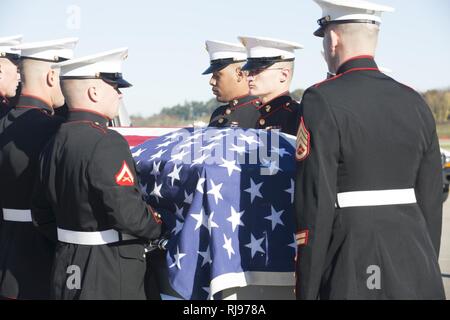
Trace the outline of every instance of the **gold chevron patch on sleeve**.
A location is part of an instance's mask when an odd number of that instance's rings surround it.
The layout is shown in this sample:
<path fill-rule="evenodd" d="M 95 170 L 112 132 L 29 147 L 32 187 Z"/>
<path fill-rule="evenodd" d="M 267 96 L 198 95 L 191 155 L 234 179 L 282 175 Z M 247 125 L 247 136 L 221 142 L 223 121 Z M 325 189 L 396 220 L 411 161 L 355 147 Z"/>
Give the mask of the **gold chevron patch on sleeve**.
<path fill-rule="evenodd" d="M 305 160 L 308 156 L 310 152 L 310 134 L 305 125 L 303 117 L 301 117 L 301 119 L 299 127 L 297 134 L 296 147 L 296 159 L 297 161 L 301 161 Z"/>

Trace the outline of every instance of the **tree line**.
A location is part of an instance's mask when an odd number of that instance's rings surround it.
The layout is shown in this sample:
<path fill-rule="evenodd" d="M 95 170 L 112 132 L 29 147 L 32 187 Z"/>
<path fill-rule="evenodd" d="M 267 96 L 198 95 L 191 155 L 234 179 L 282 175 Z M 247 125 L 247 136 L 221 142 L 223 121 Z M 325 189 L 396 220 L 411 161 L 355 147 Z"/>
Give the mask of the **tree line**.
<path fill-rule="evenodd" d="M 189 125 L 197 121 L 209 122 L 210 117 L 213 112 L 221 103 L 218 102 L 213 98 L 205 102 L 197 101 L 187 101 L 182 104 L 178 104 L 174 106 L 163 108 L 160 113 L 149 117 L 145 117 L 138 115 L 131 116 L 132 121 L 135 126 L 180 126 Z M 423 97 L 428 104 L 434 116 L 437 123 L 444 124 L 450 120 L 450 88 L 442 90 L 431 90 L 421 93 Z M 300 101 L 304 91 L 300 88 L 291 92 L 291 95 L 295 100 Z"/>

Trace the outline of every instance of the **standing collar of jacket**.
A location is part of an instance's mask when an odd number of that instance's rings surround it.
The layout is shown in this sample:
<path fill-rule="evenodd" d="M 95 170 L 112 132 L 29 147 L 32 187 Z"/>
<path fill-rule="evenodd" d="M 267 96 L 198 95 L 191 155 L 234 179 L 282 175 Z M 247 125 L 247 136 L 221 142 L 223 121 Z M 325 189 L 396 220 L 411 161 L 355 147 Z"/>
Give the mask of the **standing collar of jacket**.
<path fill-rule="evenodd" d="M 357 70 L 374 69 L 378 69 L 378 67 L 374 60 L 374 56 L 363 55 L 365 56 L 357 56 L 350 59 L 344 62 L 338 69 L 337 75 L 347 72 L 351 70 Z"/>
<path fill-rule="evenodd" d="M 79 108 L 72 108 L 74 109 L 69 109 L 69 113 L 67 121 L 69 122 L 76 121 L 89 121 L 106 127 L 110 119 L 106 116 L 98 112 L 92 110 Z"/>
<path fill-rule="evenodd" d="M 47 114 L 53 115 L 54 111 L 52 107 L 46 102 L 41 98 L 36 96 L 23 94 L 19 97 L 19 99 L 17 103 L 16 108 L 25 108 L 40 109 L 44 110 Z"/>

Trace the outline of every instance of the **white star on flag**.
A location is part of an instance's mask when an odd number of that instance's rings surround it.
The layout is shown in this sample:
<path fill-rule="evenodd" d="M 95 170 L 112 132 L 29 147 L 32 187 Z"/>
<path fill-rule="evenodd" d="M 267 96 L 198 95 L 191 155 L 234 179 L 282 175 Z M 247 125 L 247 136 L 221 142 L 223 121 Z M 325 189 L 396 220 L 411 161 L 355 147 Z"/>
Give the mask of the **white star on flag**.
<path fill-rule="evenodd" d="M 213 221 L 214 212 L 211 212 L 209 216 L 208 215 L 207 225 L 208 226 L 206 226 L 209 232 L 209 235 L 211 235 L 212 228 L 216 228 L 220 227 L 216 224 L 217 223 Z"/>
<path fill-rule="evenodd" d="M 244 154 L 245 152 L 246 154 L 246 150 L 245 146 L 238 146 L 234 144 L 232 144 L 230 149 L 228 150 L 237 152 L 240 155 Z"/>
<path fill-rule="evenodd" d="M 157 162 L 159 163 L 153 162 L 153 168 L 150 174 L 154 176 L 155 178 L 156 179 L 159 174 L 160 176 L 160 169 L 161 161 Z"/>
<path fill-rule="evenodd" d="M 216 141 L 220 140 L 228 135 L 224 134 L 222 134 L 222 133 L 218 135 L 209 139 L 209 141 Z"/>
<path fill-rule="evenodd" d="M 182 222 L 177 219 L 176 220 L 176 224 L 174 228 L 172 230 L 172 234 L 173 232 L 176 236 L 179 232 L 181 232 L 183 228 L 184 222 Z"/>
<path fill-rule="evenodd" d="M 181 149 L 189 147 L 193 145 L 195 143 L 192 141 L 188 141 L 178 146 L 179 149 Z"/>
<path fill-rule="evenodd" d="M 296 236 L 297 235 L 293 234 L 293 242 L 289 244 L 288 245 L 288 246 L 293 248 L 295 249 L 295 253 L 297 253 L 298 246 L 297 243 Z"/>
<path fill-rule="evenodd" d="M 229 221 L 232 225 L 232 229 L 234 233 L 235 231 L 237 226 L 244 226 L 244 224 L 241 220 L 241 218 L 244 213 L 244 211 L 238 212 L 231 206 L 231 212 L 229 218 L 226 220 Z"/>
<path fill-rule="evenodd" d="M 200 150 L 200 151 L 204 152 L 203 151 L 207 150 L 211 151 L 214 147 L 219 145 L 219 144 L 215 142 L 213 143 L 212 143 L 206 146 L 201 147 Z"/>
<path fill-rule="evenodd" d="M 203 192 L 204 190 L 203 185 L 206 180 L 205 178 L 201 177 L 199 177 L 199 179 L 197 183 L 196 190 L 201 193 L 203 194 L 205 192 Z"/>
<path fill-rule="evenodd" d="M 159 150 L 156 154 L 154 154 L 151 156 L 149 161 L 152 161 L 156 159 L 156 158 L 160 159 L 161 157 L 167 150 L 161 150 L 163 149 Z"/>
<path fill-rule="evenodd" d="M 191 165 L 192 168 L 195 165 L 199 165 L 203 163 L 204 163 L 204 162 L 208 157 L 209 159 L 209 155 L 203 154 L 201 154 L 203 155 L 193 161 Z"/>
<path fill-rule="evenodd" d="M 172 187 L 174 185 L 174 181 L 177 180 L 179 181 L 180 180 L 180 176 L 179 175 L 182 168 L 182 166 L 181 166 L 178 168 L 176 164 L 175 165 L 172 172 L 167 175 L 167 176 L 171 178 L 171 183 Z"/>
<path fill-rule="evenodd" d="M 271 214 L 270 216 L 266 216 L 265 219 L 270 220 L 271 220 L 272 228 L 272 232 L 278 224 L 285 226 L 281 219 L 281 215 L 283 214 L 284 210 L 282 210 L 277 212 L 271 205 Z"/>
<path fill-rule="evenodd" d="M 229 161 L 222 158 L 223 164 L 222 164 L 218 166 L 223 167 L 227 169 L 229 177 L 230 176 L 231 176 L 234 170 L 235 171 L 241 172 L 241 169 L 237 166 L 236 165 L 236 161 L 234 160 Z"/>
<path fill-rule="evenodd" d="M 251 255 L 253 259 L 256 252 L 266 253 L 265 252 L 260 244 L 264 241 L 265 237 L 259 238 L 261 239 L 257 239 L 252 235 L 254 234 L 249 234 L 251 235 L 251 239 L 250 243 L 249 243 L 244 246 L 251 249 Z"/>
<path fill-rule="evenodd" d="M 140 147 L 136 152 L 132 153 L 133 158 L 138 157 L 145 151 L 146 151 L 146 149 L 142 149 Z"/>
<path fill-rule="evenodd" d="M 189 194 L 185 191 L 185 196 L 184 203 L 188 204 L 192 204 L 193 198 L 193 193 Z"/>
<path fill-rule="evenodd" d="M 202 252 L 198 251 L 198 253 L 203 259 L 201 267 L 208 263 L 211 264 L 212 262 L 212 258 L 211 260 L 209 245 L 206 250 L 207 251 Z"/>
<path fill-rule="evenodd" d="M 214 182 L 211 178 L 210 180 L 210 184 L 211 182 L 212 187 L 207 193 L 207 194 L 211 194 L 214 196 L 215 202 L 217 205 L 219 199 L 223 200 L 223 198 L 220 192 L 221 186 L 222 188 L 223 183 L 221 183 L 217 185 L 216 186 Z"/>
<path fill-rule="evenodd" d="M 247 136 L 241 133 L 240 136 L 241 137 L 237 139 L 243 141 L 244 141 L 248 144 L 250 145 L 254 143 L 259 144 L 259 143 L 256 139 L 255 141 L 255 137 L 252 135 Z"/>
<path fill-rule="evenodd" d="M 249 188 L 243 191 L 250 193 L 251 197 L 251 202 L 252 204 L 256 196 L 262 198 L 262 196 L 260 192 L 260 189 L 263 184 L 263 182 L 259 183 L 260 184 L 255 184 L 252 178 L 250 178 L 250 182 L 251 184 L 250 188 Z"/>
<path fill-rule="evenodd" d="M 179 251 L 179 247 L 177 247 L 177 254 L 174 255 L 175 262 L 171 265 L 168 267 L 171 268 L 177 266 L 178 269 L 181 270 L 181 259 L 185 257 L 187 255 L 184 253 L 180 253 Z"/>
<path fill-rule="evenodd" d="M 194 134 L 187 138 L 186 141 L 192 141 L 202 136 L 203 134 L 202 132 L 198 132 Z"/>
<path fill-rule="evenodd" d="M 223 234 L 224 238 L 224 243 L 223 248 L 227 251 L 229 259 L 231 259 L 231 255 L 234 254 L 235 254 L 235 252 L 232 246 L 232 238 L 228 239 L 225 234 Z"/>
<path fill-rule="evenodd" d="M 172 155 L 171 156 L 171 160 L 170 158 L 169 162 L 179 161 L 182 161 L 185 155 L 189 154 L 191 152 L 187 151 L 180 151 L 182 152 L 178 152 Z"/>
<path fill-rule="evenodd" d="M 155 197 L 157 202 L 159 203 L 159 198 L 163 198 L 163 195 L 162 197 L 161 192 L 162 184 L 159 185 L 159 187 L 155 181 L 155 185 L 154 188 L 150 194 L 151 195 Z"/>
<path fill-rule="evenodd" d="M 158 149 L 162 147 L 166 147 L 172 143 L 174 142 L 171 141 L 166 141 L 166 142 L 156 145 L 158 146 L 154 149 Z"/>
<path fill-rule="evenodd" d="M 184 134 L 182 132 L 181 134 L 178 130 L 177 132 L 175 132 L 171 134 L 164 138 L 165 141 L 170 140 L 174 140 L 178 137 Z"/>
<path fill-rule="evenodd" d="M 191 215 L 197 222 L 194 231 L 195 231 L 201 227 L 202 225 L 207 226 L 207 221 L 205 221 L 205 217 L 206 218 L 203 211 L 203 208 L 201 208 L 200 213 L 196 214 L 191 214 Z"/>
<path fill-rule="evenodd" d="M 183 220 L 184 220 L 183 214 L 183 210 L 184 210 L 183 206 L 179 208 L 176 204 L 174 204 L 175 208 L 175 216 L 180 219 Z"/>
<path fill-rule="evenodd" d="M 278 171 L 282 172 L 283 170 L 277 166 L 277 161 L 273 160 L 275 161 L 264 159 L 262 159 L 262 166 L 268 168 L 269 172 L 270 175 L 274 175 L 274 173 L 278 173 Z"/>
<path fill-rule="evenodd" d="M 284 191 L 289 193 L 291 196 L 291 203 L 295 202 L 294 201 L 294 195 L 295 187 L 295 183 L 293 179 L 290 180 L 291 184 L 290 188 L 285 190 Z"/>
<path fill-rule="evenodd" d="M 147 184 L 143 185 L 139 182 L 139 185 L 141 190 L 144 195 L 147 193 Z"/>
<path fill-rule="evenodd" d="M 281 148 L 280 150 L 280 148 L 272 147 L 271 152 L 275 153 L 281 156 L 282 157 L 284 157 L 284 155 L 292 155 L 288 152 L 287 152 L 285 148 Z"/>

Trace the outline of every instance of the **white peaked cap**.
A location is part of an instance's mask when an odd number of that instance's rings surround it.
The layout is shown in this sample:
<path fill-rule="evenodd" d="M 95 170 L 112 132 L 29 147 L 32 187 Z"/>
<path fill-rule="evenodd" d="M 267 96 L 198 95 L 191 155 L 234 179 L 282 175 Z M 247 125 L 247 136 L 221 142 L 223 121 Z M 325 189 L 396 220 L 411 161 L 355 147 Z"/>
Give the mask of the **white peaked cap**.
<path fill-rule="evenodd" d="M 212 61 L 220 59 L 233 59 L 236 61 L 242 61 L 246 60 L 247 56 L 245 47 L 239 43 L 231 43 L 220 41 L 207 40 L 205 43 L 207 50 L 210 56 L 210 60 Z"/>
<path fill-rule="evenodd" d="M 322 27 L 314 33 L 317 36 L 323 37 L 323 30 L 326 25 L 333 22 L 337 23 L 352 22 L 361 22 L 381 24 L 381 16 L 383 12 L 392 12 L 396 10 L 391 7 L 377 4 L 363 0 L 314 0 L 322 9 L 322 19 L 319 20 L 319 24 Z"/>
<path fill-rule="evenodd" d="M 241 42 L 245 47 L 247 51 L 248 58 L 260 58 L 277 57 L 281 56 L 284 59 L 290 59 L 295 58 L 295 53 L 293 52 L 297 49 L 303 49 L 303 46 L 297 43 L 289 41 L 275 39 L 262 37 L 247 37 L 241 36 L 238 37 Z"/>
<path fill-rule="evenodd" d="M 60 75 L 61 79 L 70 79 L 97 78 L 102 79 L 108 82 L 112 82 L 116 83 L 121 87 L 127 87 L 131 85 L 122 78 L 122 63 L 128 56 L 128 48 L 120 48 L 99 53 L 66 61 L 58 63 L 53 65 L 53 68 L 60 68 Z"/>
<path fill-rule="evenodd" d="M 7 54 L 9 54 L 20 55 L 21 51 L 12 48 L 18 45 L 22 42 L 23 35 L 14 35 L 16 36 L 2 37 L 0 39 L 0 56 Z"/>
<path fill-rule="evenodd" d="M 259 37 L 248 37 L 240 36 L 238 38 L 245 47 L 247 52 L 248 62 L 244 65 L 243 70 L 250 70 L 268 67 L 276 62 L 285 61 L 291 61 L 295 59 L 295 49 L 303 49 L 303 46 L 294 42 L 269 38 Z"/>
<path fill-rule="evenodd" d="M 233 63 L 242 62 L 246 61 L 247 57 L 245 48 L 242 44 L 238 43 L 232 43 L 220 41 L 210 40 L 206 40 L 205 45 L 210 57 L 210 66 L 202 74 L 209 74 L 220 70 L 224 68 Z"/>
<path fill-rule="evenodd" d="M 65 39 L 60 39 L 48 41 L 24 43 L 17 46 L 12 49 L 21 50 L 21 54 L 22 58 L 28 58 L 53 62 L 54 61 L 56 62 L 66 60 L 73 58 L 73 50 L 78 42 L 78 38 L 63 38 Z"/>

